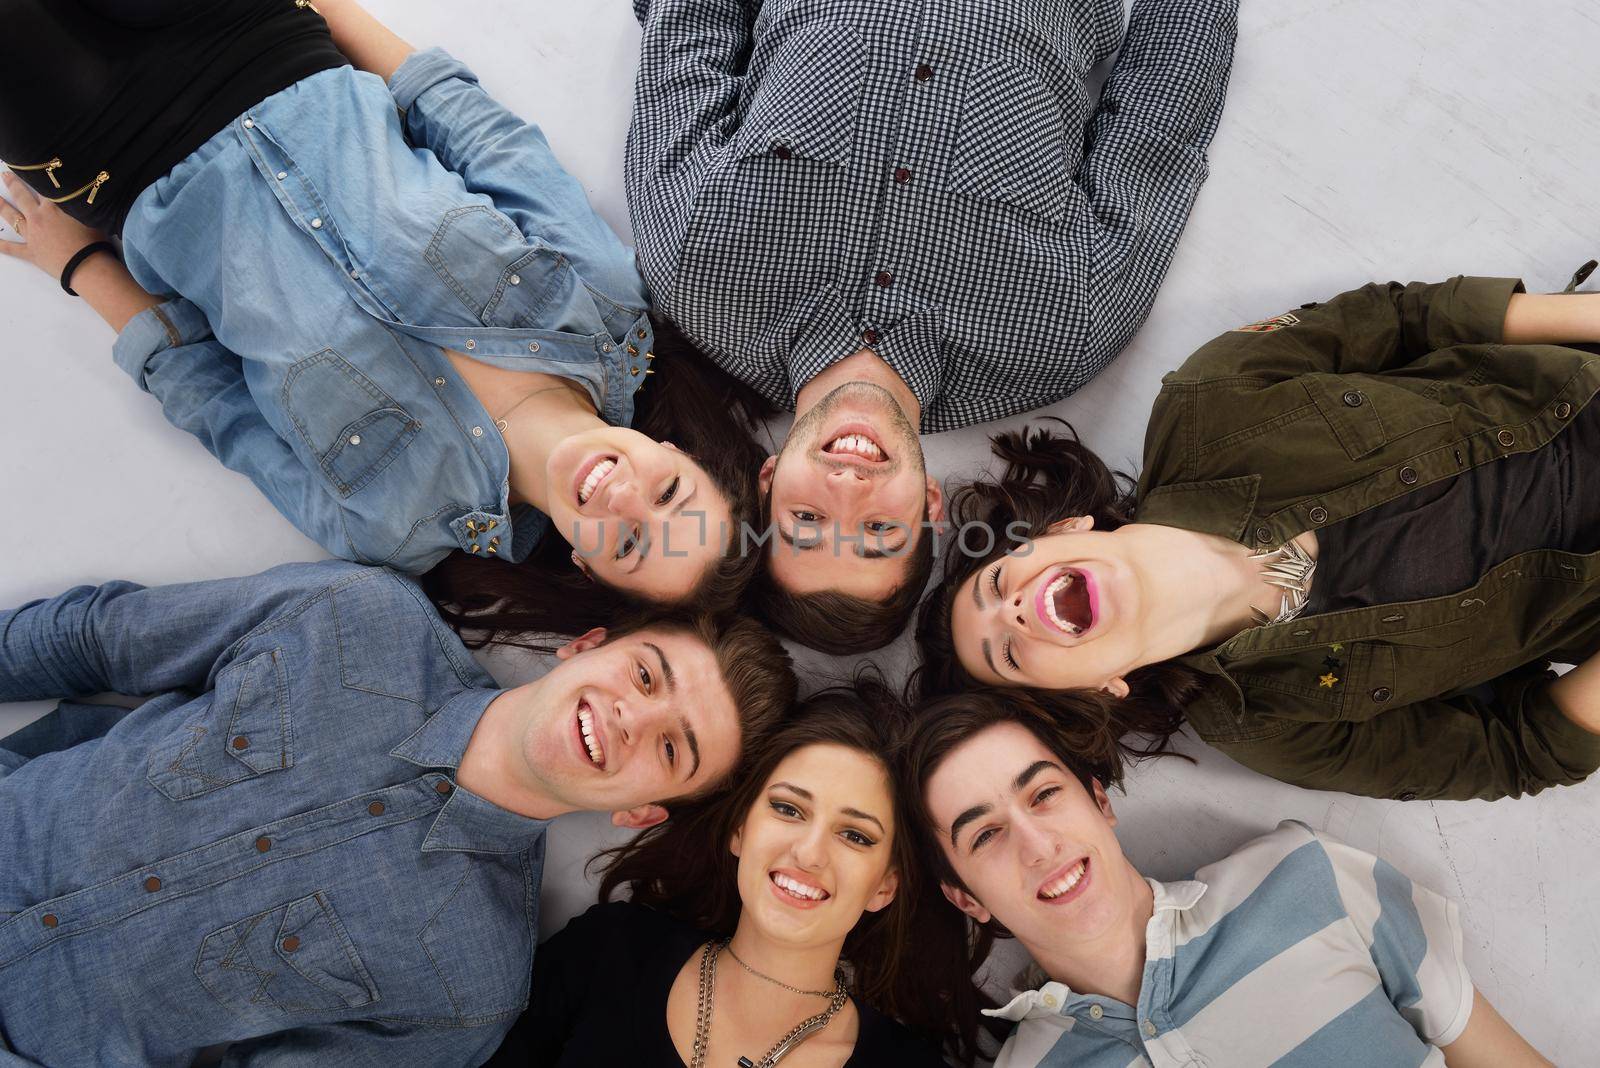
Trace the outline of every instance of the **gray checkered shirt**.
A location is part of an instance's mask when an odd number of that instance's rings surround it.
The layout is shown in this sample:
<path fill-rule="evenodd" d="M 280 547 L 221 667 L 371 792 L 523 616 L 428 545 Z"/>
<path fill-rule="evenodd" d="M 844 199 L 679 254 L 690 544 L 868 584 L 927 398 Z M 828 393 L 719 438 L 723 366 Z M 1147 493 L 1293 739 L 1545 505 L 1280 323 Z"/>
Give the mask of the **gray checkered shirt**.
<path fill-rule="evenodd" d="M 924 431 L 947 430 L 1043 406 L 1080 388 L 1125 346 L 1146 316 L 1207 170 L 1205 153 L 1223 108 L 1239 0 L 1136 0 L 1120 55 L 1097 103 L 1086 90 L 1086 73 L 1118 48 L 1123 11 L 1115 0 L 633 0 L 644 32 L 635 114 L 627 145 L 627 192 L 642 271 L 658 305 L 723 366 L 780 405 L 793 406 L 795 392 L 821 370 L 866 345 L 898 372 L 922 402 Z"/>

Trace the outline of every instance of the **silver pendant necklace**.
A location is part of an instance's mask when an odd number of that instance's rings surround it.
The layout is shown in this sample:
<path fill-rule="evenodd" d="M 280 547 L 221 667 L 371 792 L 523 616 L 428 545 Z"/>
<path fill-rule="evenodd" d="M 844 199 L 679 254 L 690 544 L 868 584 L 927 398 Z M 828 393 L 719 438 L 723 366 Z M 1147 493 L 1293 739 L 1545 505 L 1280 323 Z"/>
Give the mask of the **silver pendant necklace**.
<path fill-rule="evenodd" d="M 738 963 L 753 974 L 797 993 L 830 997 L 827 1009 L 804 1020 L 786 1034 L 757 1062 L 741 1055 L 736 1063 L 740 1068 L 771 1068 L 784 1056 L 811 1034 L 824 1028 L 841 1009 L 848 998 L 843 971 L 835 971 L 835 989 L 831 992 L 801 991 L 755 971 L 735 957 Z M 729 947 L 730 939 L 708 941 L 703 950 L 699 968 L 699 987 L 695 1031 L 690 1068 L 705 1068 L 714 1003 L 716 969 L 722 950 Z"/>
<path fill-rule="evenodd" d="M 1282 590 L 1279 612 L 1271 617 L 1256 607 L 1251 611 L 1259 623 L 1268 625 L 1289 621 L 1301 614 L 1308 598 L 1317 561 L 1303 550 L 1296 541 L 1290 540 L 1279 548 L 1250 556 L 1249 560 L 1262 562 L 1261 577 L 1266 583 Z"/>

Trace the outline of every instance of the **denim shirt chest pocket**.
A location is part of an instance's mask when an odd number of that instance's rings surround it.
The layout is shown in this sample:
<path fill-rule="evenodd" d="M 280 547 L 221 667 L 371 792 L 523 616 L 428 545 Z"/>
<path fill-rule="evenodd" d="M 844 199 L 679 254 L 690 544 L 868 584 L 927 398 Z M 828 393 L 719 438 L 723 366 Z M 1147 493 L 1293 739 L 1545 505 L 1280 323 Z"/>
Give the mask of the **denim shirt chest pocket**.
<path fill-rule="evenodd" d="M 422 424 L 368 376 L 332 349 L 324 349 L 295 362 L 286 373 L 280 392 L 280 407 L 292 422 L 301 443 L 340 498 L 350 497 L 375 479 L 413 439 Z"/>
<path fill-rule="evenodd" d="M 228 667 L 218 676 L 209 707 L 157 744 L 149 760 L 147 779 L 162 794 L 175 801 L 188 800 L 247 779 L 293 767 L 292 732 L 286 678 L 280 653 L 274 648 Z"/>
<path fill-rule="evenodd" d="M 594 333 L 599 326 L 590 295 L 565 255 L 538 237 L 527 238 L 509 218 L 485 202 L 455 207 L 444 214 L 423 253 L 423 259 L 476 322 L 484 326 L 523 329 L 572 329 L 582 333 Z M 447 325 L 456 321 L 460 313 L 430 312 L 432 324 Z"/>
<path fill-rule="evenodd" d="M 379 991 L 326 893 L 320 891 L 216 929 L 203 940 L 194 964 L 194 975 L 221 1005 L 248 1020 L 274 1028 L 282 1028 L 284 1016 L 325 1015 L 338 1016 L 378 1001 Z"/>

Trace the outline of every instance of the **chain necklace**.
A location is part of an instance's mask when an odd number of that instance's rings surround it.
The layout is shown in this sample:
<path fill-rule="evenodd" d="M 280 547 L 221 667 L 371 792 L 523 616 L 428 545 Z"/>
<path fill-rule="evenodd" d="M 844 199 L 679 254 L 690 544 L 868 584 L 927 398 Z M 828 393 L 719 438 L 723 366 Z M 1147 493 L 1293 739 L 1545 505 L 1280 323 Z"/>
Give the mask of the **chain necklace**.
<path fill-rule="evenodd" d="M 1251 609 L 1258 622 L 1269 625 L 1289 621 L 1301 614 L 1307 601 L 1317 561 L 1303 550 L 1293 539 L 1277 549 L 1251 555 L 1249 559 L 1263 562 L 1261 577 L 1266 583 L 1283 591 L 1278 613 L 1271 618 L 1259 609 Z"/>
<path fill-rule="evenodd" d="M 830 997 L 830 1003 L 827 1009 L 802 1021 L 787 1033 L 757 1062 L 742 1056 L 737 1061 L 739 1068 L 770 1068 L 802 1041 L 813 1033 L 824 1028 L 841 1009 L 848 998 L 843 972 L 835 970 L 836 987 L 831 993 L 801 991 L 756 972 L 735 956 L 735 961 L 753 974 L 797 993 Z M 708 942 L 703 949 L 699 969 L 699 991 L 696 1016 L 696 1027 L 690 1068 L 705 1068 L 714 1004 L 715 981 L 717 962 L 724 948 L 732 955 L 729 938 Z"/>
<path fill-rule="evenodd" d="M 836 990 L 813 991 L 796 988 L 756 970 L 741 959 L 732 949 L 730 940 L 726 945 L 726 953 L 748 973 L 791 992 L 801 995 L 828 998 L 835 997 Z"/>

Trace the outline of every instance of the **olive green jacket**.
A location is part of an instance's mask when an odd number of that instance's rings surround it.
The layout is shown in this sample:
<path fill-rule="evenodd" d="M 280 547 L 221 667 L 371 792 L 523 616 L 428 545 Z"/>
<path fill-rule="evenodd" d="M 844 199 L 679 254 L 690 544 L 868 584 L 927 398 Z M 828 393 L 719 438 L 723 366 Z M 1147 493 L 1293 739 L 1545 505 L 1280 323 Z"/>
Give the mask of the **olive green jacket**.
<path fill-rule="evenodd" d="M 1569 347 L 1500 344 L 1508 300 L 1522 288 L 1516 280 L 1458 278 L 1438 285 L 1374 285 L 1223 335 L 1165 378 L 1148 428 L 1136 520 L 1225 536 L 1260 552 L 1478 465 L 1545 446 L 1600 389 L 1600 355 Z M 1506 560 L 1469 588 L 1437 598 L 1322 614 L 1249 629 L 1215 647 L 1181 658 L 1205 676 L 1205 688 L 1186 713 L 1200 737 L 1245 765 L 1281 780 L 1310 787 L 1397 798 L 1493 798 L 1578 782 L 1600 766 L 1600 739 L 1569 721 L 1548 697 L 1549 661 L 1578 662 L 1600 648 L 1600 556 L 1535 550 Z M 1493 701 L 1463 691 L 1492 683 Z"/>

